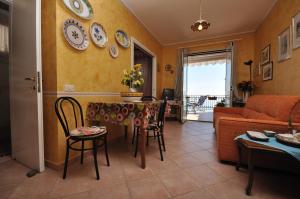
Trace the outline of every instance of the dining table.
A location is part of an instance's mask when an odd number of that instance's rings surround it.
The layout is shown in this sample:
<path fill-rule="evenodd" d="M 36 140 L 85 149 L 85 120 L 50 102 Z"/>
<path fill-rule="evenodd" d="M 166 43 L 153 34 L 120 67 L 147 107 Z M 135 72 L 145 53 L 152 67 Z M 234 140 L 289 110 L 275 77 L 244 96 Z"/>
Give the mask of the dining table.
<path fill-rule="evenodd" d="M 113 124 L 122 125 L 126 127 L 133 123 L 135 126 L 140 128 L 140 137 L 139 144 L 141 159 L 141 166 L 144 170 L 146 167 L 146 151 L 145 149 L 146 145 L 146 141 L 147 129 L 150 119 L 157 117 L 161 103 L 160 101 L 142 101 L 132 102 L 116 101 L 111 102 L 89 102 L 87 108 L 86 114 L 86 118 L 89 123 L 100 122 L 108 122 Z"/>

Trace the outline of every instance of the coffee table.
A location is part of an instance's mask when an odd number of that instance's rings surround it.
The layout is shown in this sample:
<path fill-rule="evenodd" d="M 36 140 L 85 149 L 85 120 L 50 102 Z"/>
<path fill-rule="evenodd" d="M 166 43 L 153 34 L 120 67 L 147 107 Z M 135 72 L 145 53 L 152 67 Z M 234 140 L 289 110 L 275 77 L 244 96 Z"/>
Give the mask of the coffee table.
<path fill-rule="evenodd" d="M 247 195 L 251 195 L 252 185 L 253 187 L 254 175 L 254 171 L 253 158 L 254 152 L 256 153 L 263 152 L 277 154 L 277 155 L 282 154 L 286 154 L 295 159 L 300 163 L 300 149 L 298 148 L 288 146 L 281 144 L 276 141 L 276 138 L 269 138 L 269 142 L 267 142 L 252 140 L 245 134 L 244 134 L 240 136 L 239 136 L 235 139 L 236 143 L 237 143 L 239 156 L 238 161 L 236 165 L 236 170 L 240 170 L 239 169 L 241 165 L 242 155 L 242 148 L 246 148 L 248 155 L 248 161 L 247 159 L 248 166 L 248 170 L 249 174 L 247 187 L 246 188 L 246 193 Z"/>

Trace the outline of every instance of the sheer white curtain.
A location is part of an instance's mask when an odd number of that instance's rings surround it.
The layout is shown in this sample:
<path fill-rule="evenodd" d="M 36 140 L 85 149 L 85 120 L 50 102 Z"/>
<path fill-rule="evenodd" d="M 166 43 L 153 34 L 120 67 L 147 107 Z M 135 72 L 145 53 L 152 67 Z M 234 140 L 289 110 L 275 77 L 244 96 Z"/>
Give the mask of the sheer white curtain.
<path fill-rule="evenodd" d="M 7 10 L 1 9 L 0 10 L 0 53 L 3 54 L 7 54 L 9 51 L 9 12 Z"/>
<path fill-rule="evenodd" d="M 9 52 L 9 27 L 6 25 L 0 24 L 0 53 L 4 53 L 5 54 Z"/>

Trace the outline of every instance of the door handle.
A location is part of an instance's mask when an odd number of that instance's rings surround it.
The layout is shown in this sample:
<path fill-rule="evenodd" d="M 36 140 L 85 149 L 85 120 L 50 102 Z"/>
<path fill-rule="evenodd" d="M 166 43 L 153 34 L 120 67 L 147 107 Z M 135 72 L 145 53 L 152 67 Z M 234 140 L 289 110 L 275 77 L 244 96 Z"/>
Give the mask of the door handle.
<path fill-rule="evenodd" d="M 30 81 L 36 81 L 36 78 L 34 77 L 26 77 L 25 80 Z"/>

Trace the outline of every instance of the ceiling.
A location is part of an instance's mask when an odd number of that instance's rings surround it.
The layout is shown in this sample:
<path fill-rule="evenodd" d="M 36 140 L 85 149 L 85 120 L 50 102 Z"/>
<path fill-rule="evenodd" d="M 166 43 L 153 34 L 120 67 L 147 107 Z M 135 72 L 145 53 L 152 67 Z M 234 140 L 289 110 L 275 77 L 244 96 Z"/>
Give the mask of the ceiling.
<path fill-rule="evenodd" d="M 193 22 L 199 19 L 200 11 L 200 0 L 121 0 L 125 5 L 144 25 L 162 45 L 169 45 L 173 44 L 206 39 L 219 37 L 255 31 L 267 15 L 276 2 L 278 0 L 203 0 L 202 17 L 212 24 L 208 30 L 200 32 L 193 32 L 190 28 Z"/>

